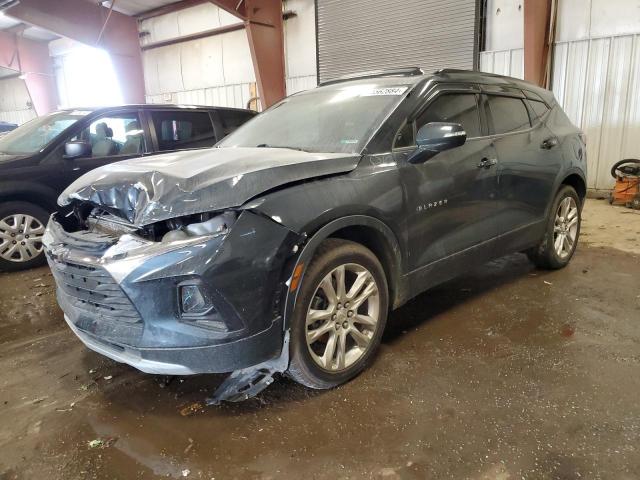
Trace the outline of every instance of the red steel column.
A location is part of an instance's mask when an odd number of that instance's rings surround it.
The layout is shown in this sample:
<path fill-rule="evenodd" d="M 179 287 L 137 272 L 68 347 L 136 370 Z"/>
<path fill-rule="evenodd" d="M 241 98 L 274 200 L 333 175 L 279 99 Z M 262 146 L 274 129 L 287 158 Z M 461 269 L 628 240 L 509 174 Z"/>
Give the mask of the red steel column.
<path fill-rule="evenodd" d="M 552 5 L 552 0 L 524 0 L 524 76 L 526 80 L 544 87 L 547 59 L 550 46 L 548 44 Z"/>
<path fill-rule="evenodd" d="M 261 102 L 265 108 L 270 106 L 286 96 L 284 44 L 284 32 L 282 14 L 282 0 L 209 0 L 214 4 L 238 17 L 244 21 L 248 39 Z"/>
<path fill-rule="evenodd" d="M 52 111 L 56 108 L 57 100 L 57 93 L 54 76 L 52 62 L 50 57 L 47 43 L 27 39 L 18 35 L 0 31 L 0 66 L 17 71 L 24 75 L 25 84 L 37 115 L 43 115 Z"/>
<path fill-rule="evenodd" d="M 145 96 L 142 60 L 136 19 L 113 10 L 109 16 L 109 9 L 85 0 L 21 0 L 20 3 L 6 11 L 8 15 L 28 24 L 39 26 L 60 35 L 77 41 L 87 45 L 104 49 L 110 54 L 116 75 L 119 80 L 123 98 L 126 103 L 144 103 Z M 102 35 L 99 40 L 101 30 Z"/>

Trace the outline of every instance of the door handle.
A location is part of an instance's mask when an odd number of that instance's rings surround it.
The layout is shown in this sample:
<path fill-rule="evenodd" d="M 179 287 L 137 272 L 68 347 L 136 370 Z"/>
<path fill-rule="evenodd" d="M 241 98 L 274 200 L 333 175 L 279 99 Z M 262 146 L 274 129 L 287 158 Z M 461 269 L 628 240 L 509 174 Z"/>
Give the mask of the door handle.
<path fill-rule="evenodd" d="M 483 168 L 487 169 L 497 164 L 497 159 L 495 158 L 491 158 L 483 157 L 477 167 L 478 168 Z"/>
<path fill-rule="evenodd" d="M 542 142 L 541 147 L 542 149 L 546 149 L 548 150 L 558 145 L 558 138 L 556 137 L 549 137 Z"/>

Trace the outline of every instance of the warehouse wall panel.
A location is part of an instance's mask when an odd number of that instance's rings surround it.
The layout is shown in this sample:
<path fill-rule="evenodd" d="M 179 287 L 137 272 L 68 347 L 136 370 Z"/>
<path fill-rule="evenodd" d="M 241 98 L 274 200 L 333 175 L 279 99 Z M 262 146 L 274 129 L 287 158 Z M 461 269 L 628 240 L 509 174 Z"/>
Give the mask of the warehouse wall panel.
<path fill-rule="evenodd" d="M 5 79 L 0 79 L 0 120 L 12 123 L 15 123 L 19 125 L 36 117 L 35 111 L 31 105 L 31 99 L 25 84 L 24 80 L 16 77 Z"/>
<path fill-rule="evenodd" d="M 474 68 L 476 54 L 476 30 L 477 0 L 405 0 L 400 4 L 383 0 L 353 0 L 346 2 L 339 0 L 317 0 L 318 73 L 320 82 L 343 75 L 368 70 L 413 66 L 423 66 L 427 71 L 442 68 Z"/>
<path fill-rule="evenodd" d="M 620 159 L 629 157 L 640 158 L 640 143 L 637 139 L 640 134 L 640 104 L 637 93 L 640 83 L 640 35 L 617 36 L 560 42 L 554 47 L 554 64 L 553 87 L 554 94 L 574 123 L 583 129 L 587 136 L 587 144 L 589 175 L 588 181 L 590 189 L 603 190 L 610 189 L 614 182 L 609 172 L 611 165 Z"/>

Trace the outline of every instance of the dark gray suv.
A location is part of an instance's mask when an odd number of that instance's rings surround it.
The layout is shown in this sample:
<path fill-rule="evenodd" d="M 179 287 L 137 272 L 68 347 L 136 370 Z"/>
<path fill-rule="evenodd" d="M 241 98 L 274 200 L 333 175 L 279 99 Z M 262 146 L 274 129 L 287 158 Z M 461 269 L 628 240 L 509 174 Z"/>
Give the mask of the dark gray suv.
<path fill-rule="evenodd" d="M 58 299 L 70 327 L 89 348 L 149 373 L 182 374 L 234 371 L 211 401 L 246 399 L 271 383 L 274 372 L 282 372 L 308 387 L 326 389 L 352 379 L 370 363 L 378 347 L 389 311 L 431 287 L 468 271 L 472 267 L 512 252 L 525 252 L 540 268 L 561 268 L 570 261 L 578 241 L 582 205 L 586 191 L 586 157 L 584 136 L 568 119 L 550 92 L 520 80 L 475 72 L 443 70 L 429 75 L 416 67 L 340 79 L 285 99 L 248 122 L 212 149 L 170 154 L 123 162 L 97 169 L 74 182 L 58 199 L 66 211 L 52 216 L 43 242 L 58 286 Z"/>

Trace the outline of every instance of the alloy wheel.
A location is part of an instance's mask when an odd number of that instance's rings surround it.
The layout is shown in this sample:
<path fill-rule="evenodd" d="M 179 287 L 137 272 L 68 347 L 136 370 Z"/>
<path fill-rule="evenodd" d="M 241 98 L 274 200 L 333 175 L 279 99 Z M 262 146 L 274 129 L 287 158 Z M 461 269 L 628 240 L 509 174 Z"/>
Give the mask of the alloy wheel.
<path fill-rule="evenodd" d="M 42 240 L 45 230 L 45 226 L 36 218 L 30 215 L 24 214 L 13 214 L 0 220 L 0 258 L 9 261 L 18 263 L 30 261 L 42 253 L 43 247 Z"/>
<path fill-rule="evenodd" d="M 378 286 L 372 273 L 363 266 L 353 263 L 337 266 L 323 278 L 317 287 L 307 312 L 306 321 L 306 337 L 308 349 L 315 363 L 323 369 L 332 372 L 338 372 L 348 368 L 364 356 L 369 349 L 378 326 L 380 315 L 380 300 Z"/>
<path fill-rule="evenodd" d="M 565 197 L 560 203 L 557 210 L 554 225 L 554 248 L 557 255 L 562 259 L 566 258 L 572 253 L 578 232 L 579 212 L 578 207 L 573 197 Z"/>

